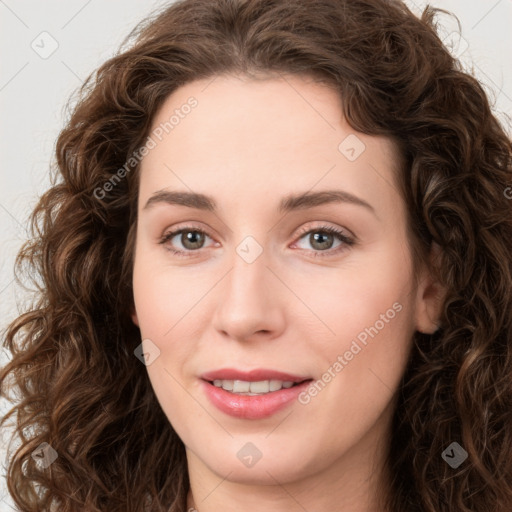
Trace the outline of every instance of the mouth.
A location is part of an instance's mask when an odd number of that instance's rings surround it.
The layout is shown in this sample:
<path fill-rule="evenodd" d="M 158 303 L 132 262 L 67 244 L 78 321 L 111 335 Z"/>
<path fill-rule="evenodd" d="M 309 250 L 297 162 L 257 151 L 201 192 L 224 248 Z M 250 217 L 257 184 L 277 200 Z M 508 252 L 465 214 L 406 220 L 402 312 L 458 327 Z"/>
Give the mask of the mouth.
<path fill-rule="evenodd" d="M 313 379 L 309 377 L 294 375 L 287 373 L 268 370 L 254 370 L 247 372 L 230 369 L 226 369 L 206 373 L 201 376 L 204 392 L 215 407 L 224 413 L 238 418 L 249 419 L 259 419 L 271 416 L 291 404 Z"/>
<path fill-rule="evenodd" d="M 236 395 L 245 396 L 260 396 L 279 391 L 282 389 L 289 389 L 313 379 L 308 379 L 298 382 L 277 380 L 277 379 L 254 381 L 235 380 L 223 379 L 215 379 L 214 381 L 206 381 L 216 387 Z"/>

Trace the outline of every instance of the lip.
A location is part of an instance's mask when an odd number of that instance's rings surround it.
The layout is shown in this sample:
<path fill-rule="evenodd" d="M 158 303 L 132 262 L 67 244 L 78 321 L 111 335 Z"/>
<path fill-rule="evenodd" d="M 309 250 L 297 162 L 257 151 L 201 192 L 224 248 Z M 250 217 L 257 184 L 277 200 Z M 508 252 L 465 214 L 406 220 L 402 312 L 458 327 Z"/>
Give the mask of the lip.
<path fill-rule="evenodd" d="M 244 371 L 227 368 L 207 372 L 201 375 L 200 378 L 207 381 L 222 380 L 238 380 L 254 382 L 266 380 L 273 380 L 290 381 L 296 383 L 312 378 L 308 376 L 299 376 L 277 371 L 265 369 L 256 369 L 249 371 Z"/>
<path fill-rule="evenodd" d="M 297 397 L 313 380 L 309 377 L 304 377 L 272 370 L 259 369 L 246 372 L 232 369 L 223 369 L 205 373 L 201 377 L 203 390 L 213 405 L 222 412 L 234 417 L 244 419 L 262 419 L 277 413 L 291 404 Z M 212 382 L 217 379 L 222 380 L 239 380 L 255 382 L 265 380 L 277 380 L 294 382 L 298 384 L 290 388 L 284 388 L 280 390 L 257 396 L 241 395 L 235 394 L 218 387 L 214 386 Z"/>

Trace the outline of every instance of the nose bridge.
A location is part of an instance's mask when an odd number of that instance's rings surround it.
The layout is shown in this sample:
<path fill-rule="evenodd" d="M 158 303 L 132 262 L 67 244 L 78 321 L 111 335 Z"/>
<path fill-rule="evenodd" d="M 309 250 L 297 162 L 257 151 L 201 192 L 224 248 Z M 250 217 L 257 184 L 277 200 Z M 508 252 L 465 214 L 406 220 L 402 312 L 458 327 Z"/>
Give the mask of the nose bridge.
<path fill-rule="evenodd" d="M 245 338 L 258 331 L 272 331 L 278 328 L 278 319 L 282 318 L 282 314 L 277 284 L 276 279 L 269 267 L 271 263 L 270 253 L 253 237 L 247 235 L 237 247 L 230 261 L 231 269 L 226 276 L 220 292 L 215 318 L 215 327 L 235 338 Z"/>
<path fill-rule="evenodd" d="M 235 253 L 232 259 L 232 269 L 228 275 L 224 299 L 228 300 L 236 298 L 236 302 L 240 307 L 249 306 L 256 308 L 265 301 L 268 289 L 268 281 L 271 276 L 271 271 L 267 268 L 270 262 L 268 251 L 252 237 L 248 235 L 235 249 Z"/>

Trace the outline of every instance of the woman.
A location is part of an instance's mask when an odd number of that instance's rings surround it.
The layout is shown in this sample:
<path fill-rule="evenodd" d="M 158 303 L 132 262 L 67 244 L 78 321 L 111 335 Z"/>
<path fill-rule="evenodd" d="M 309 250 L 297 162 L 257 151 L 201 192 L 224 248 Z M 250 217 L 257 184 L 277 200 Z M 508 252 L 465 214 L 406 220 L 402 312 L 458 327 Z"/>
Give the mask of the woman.
<path fill-rule="evenodd" d="M 512 504 L 512 204 L 506 193 L 512 177 L 512 148 L 477 81 L 463 71 L 441 43 L 433 27 L 434 10 L 426 9 L 420 21 L 399 1 L 374 0 L 270 1 L 184 0 L 138 28 L 133 45 L 103 65 L 85 84 L 82 98 L 57 142 L 58 176 L 33 213 L 35 237 L 19 254 L 19 265 L 28 263 L 43 279 L 38 304 L 11 324 L 5 342 L 14 358 L 0 376 L 5 389 L 12 374 L 22 397 L 13 408 L 22 442 L 10 461 L 8 485 L 20 510 L 98 511 L 337 510 L 389 512 L 508 511 Z"/>

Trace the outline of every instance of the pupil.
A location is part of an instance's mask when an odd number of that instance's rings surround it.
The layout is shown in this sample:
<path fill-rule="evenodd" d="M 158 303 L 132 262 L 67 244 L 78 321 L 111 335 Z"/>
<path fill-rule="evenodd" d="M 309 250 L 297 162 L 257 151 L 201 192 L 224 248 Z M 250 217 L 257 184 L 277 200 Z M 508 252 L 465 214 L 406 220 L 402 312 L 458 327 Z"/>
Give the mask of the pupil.
<path fill-rule="evenodd" d="M 327 233 L 316 233 L 312 234 L 310 238 L 311 238 L 310 242 L 313 247 L 318 243 L 318 242 L 320 238 L 320 244 L 319 248 L 317 245 L 317 248 L 322 249 L 329 249 L 332 245 L 332 235 Z M 327 238 L 328 242 L 326 246 L 326 244 L 325 239 L 322 244 L 322 237 L 323 237 Z"/>
<path fill-rule="evenodd" d="M 192 249 L 196 249 L 200 247 L 204 239 L 204 235 L 196 231 L 190 231 L 182 233 L 182 244 L 187 248 Z"/>

